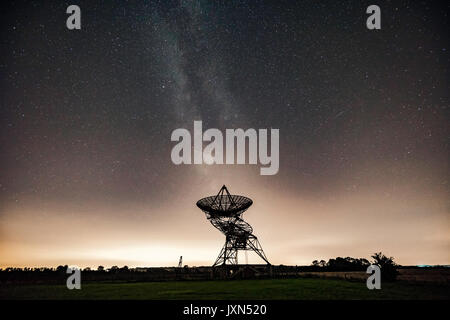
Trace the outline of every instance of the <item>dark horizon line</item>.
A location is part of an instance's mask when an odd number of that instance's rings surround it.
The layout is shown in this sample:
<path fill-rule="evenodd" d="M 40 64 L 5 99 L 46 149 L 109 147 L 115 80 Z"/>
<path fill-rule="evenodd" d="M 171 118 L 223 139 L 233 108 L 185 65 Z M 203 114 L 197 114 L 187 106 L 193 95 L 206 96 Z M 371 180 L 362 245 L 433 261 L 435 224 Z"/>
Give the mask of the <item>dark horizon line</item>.
<path fill-rule="evenodd" d="M 113 267 L 117 267 L 120 269 L 126 267 L 130 270 L 135 269 L 168 268 L 184 268 L 185 266 L 180 267 L 175 265 L 169 266 L 141 266 L 129 267 L 125 265 L 121 267 L 114 265 L 110 267 L 100 265 L 96 268 L 86 267 L 80 267 L 81 270 L 88 268 L 90 268 L 90 271 L 97 271 L 99 266 L 103 267 L 105 271 L 109 270 Z M 397 267 L 404 268 L 411 267 L 422 268 L 443 267 L 450 268 L 450 264 L 427 264 L 409 265 L 405 265 L 397 264 Z M 73 266 L 73 265 L 63 264 L 65 265 L 59 265 L 55 267 L 42 266 L 36 267 L 28 267 L 30 266 L 22 267 L 13 267 L 9 266 L 0 268 L 0 272 L 10 268 L 17 269 L 38 269 L 42 268 L 47 269 L 57 269 L 58 267 Z M 237 266 L 271 266 L 280 267 L 278 266 L 291 267 L 314 267 L 316 266 L 310 265 L 297 265 L 275 264 L 269 264 L 238 264 Z M 186 265 L 187 268 L 212 268 L 212 265 L 199 265 L 201 266 L 191 265 L 193 266 Z M 317 266 L 316 267 L 320 268 L 327 268 L 325 267 Z M 226 266 L 236 266 L 227 264 Z M 220 265 L 216 267 L 221 267 Z"/>

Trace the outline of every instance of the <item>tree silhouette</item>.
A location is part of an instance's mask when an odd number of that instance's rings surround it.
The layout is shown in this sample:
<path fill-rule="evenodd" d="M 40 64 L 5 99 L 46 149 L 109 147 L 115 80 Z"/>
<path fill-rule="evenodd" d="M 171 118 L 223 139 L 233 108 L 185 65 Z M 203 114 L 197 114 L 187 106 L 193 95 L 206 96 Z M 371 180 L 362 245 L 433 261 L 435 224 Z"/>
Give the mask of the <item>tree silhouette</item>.
<path fill-rule="evenodd" d="M 112 273 L 117 273 L 119 271 L 119 267 L 117 266 L 112 266 L 108 271 Z"/>
<path fill-rule="evenodd" d="M 373 264 L 380 266 L 382 279 L 388 281 L 395 281 L 398 274 L 397 268 L 397 264 L 394 262 L 394 258 L 385 256 L 382 252 L 378 252 L 371 256 L 374 259 Z"/>
<path fill-rule="evenodd" d="M 56 269 L 57 272 L 61 273 L 65 273 L 67 271 L 68 265 L 63 265 L 65 266 L 59 265 Z"/>

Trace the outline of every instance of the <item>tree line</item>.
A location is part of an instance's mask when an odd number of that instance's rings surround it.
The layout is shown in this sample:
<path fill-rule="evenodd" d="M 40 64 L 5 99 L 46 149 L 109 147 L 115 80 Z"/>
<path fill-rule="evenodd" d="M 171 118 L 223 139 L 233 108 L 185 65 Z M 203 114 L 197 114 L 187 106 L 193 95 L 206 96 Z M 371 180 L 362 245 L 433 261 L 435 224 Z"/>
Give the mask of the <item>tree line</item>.
<path fill-rule="evenodd" d="M 386 280 L 395 280 L 398 273 L 397 269 L 399 266 L 395 262 L 393 257 L 388 257 L 381 252 L 377 252 L 379 253 L 375 253 L 370 257 L 374 260 L 370 261 L 364 258 L 340 257 L 333 258 L 328 260 L 328 263 L 324 260 L 316 260 L 312 261 L 312 267 L 318 271 L 366 271 L 369 265 L 375 265 L 379 266 L 382 274 L 382 277 Z"/>

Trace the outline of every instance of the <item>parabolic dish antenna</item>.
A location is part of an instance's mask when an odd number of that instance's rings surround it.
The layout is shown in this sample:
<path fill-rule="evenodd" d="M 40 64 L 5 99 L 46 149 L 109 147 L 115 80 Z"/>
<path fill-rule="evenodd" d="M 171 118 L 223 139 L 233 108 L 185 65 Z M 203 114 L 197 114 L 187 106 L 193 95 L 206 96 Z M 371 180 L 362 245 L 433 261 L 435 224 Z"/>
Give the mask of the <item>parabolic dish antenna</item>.
<path fill-rule="evenodd" d="M 197 202 L 197 206 L 205 213 L 207 218 L 213 226 L 220 230 L 226 237 L 225 243 L 220 253 L 213 266 L 230 264 L 234 265 L 238 265 L 238 250 L 244 250 L 254 251 L 268 264 L 270 264 L 257 238 L 253 233 L 252 227 L 242 219 L 242 214 L 252 205 L 253 201 L 249 198 L 237 195 L 231 195 L 224 184 L 217 195 L 203 198 Z"/>

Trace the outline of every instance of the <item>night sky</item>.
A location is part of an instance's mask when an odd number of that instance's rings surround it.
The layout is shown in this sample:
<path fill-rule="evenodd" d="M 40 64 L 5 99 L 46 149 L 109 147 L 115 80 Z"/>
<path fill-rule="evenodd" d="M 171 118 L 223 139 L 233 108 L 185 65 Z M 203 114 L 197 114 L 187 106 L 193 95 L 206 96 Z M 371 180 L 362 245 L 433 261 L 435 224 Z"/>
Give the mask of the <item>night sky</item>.
<path fill-rule="evenodd" d="M 381 250 L 401 264 L 450 264 L 449 141 L 448 119 L 449 97 L 449 4 L 434 1 L 166 1 L 28 1 L 1 5 L 0 115 L 0 266 L 114 265 L 143 266 L 176 265 L 181 254 L 188 265 L 212 265 L 225 239 L 195 206 L 197 199 L 214 194 L 225 184 L 231 192 L 251 197 L 255 204 L 245 213 L 272 264 L 310 264 L 312 260 L 341 256 L 366 257 Z M 175 143 L 170 141 L 171 132 L 179 127 L 193 131 L 193 120 L 203 120 L 203 128 L 280 129 L 280 171 L 274 176 L 260 176 L 259 165 L 174 165 L 169 155 Z M 365 9 L 372 3 L 381 6 L 381 30 L 367 30 Z M 73 3 L 81 6 L 81 30 L 66 29 L 66 8 Z"/>

